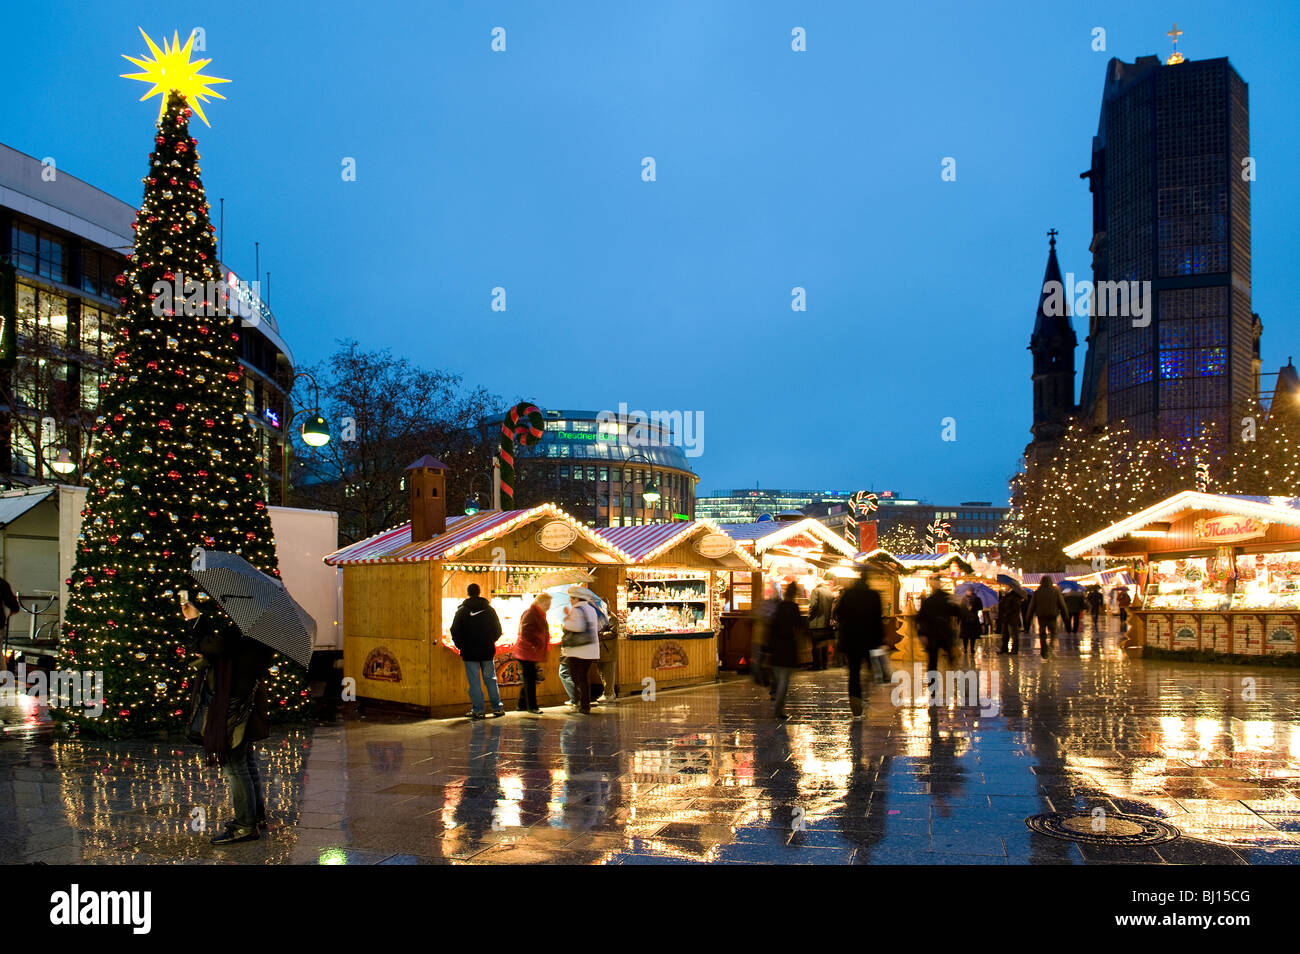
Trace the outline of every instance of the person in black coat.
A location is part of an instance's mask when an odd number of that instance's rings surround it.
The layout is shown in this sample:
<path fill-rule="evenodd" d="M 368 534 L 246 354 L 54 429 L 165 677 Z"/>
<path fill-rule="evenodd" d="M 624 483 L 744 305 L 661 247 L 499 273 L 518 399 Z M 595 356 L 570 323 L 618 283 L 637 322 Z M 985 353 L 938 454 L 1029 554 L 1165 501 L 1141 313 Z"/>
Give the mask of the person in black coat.
<path fill-rule="evenodd" d="M 869 588 L 865 572 L 844 591 L 834 609 L 833 616 L 839 631 L 838 651 L 844 655 L 848 664 L 848 693 L 853 718 L 861 717 L 863 710 L 863 696 L 860 673 L 861 665 L 871 652 L 884 644 L 884 633 L 882 603 L 879 593 Z"/>
<path fill-rule="evenodd" d="M 191 625 L 191 647 L 202 655 L 195 678 L 205 679 L 210 698 L 203 728 L 203 744 L 211 762 L 221 765 L 231 791 L 236 818 L 210 840 L 217 846 L 258 839 L 260 829 L 266 827 L 265 801 L 253 744 L 269 736 L 266 676 L 273 654 L 271 648 L 245 636 L 214 601 L 208 601 L 203 612 L 187 601 L 182 606 L 182 613 Z"/>
<path fill-rule="evenodd" d="M 787 718 L 784 705 L 792 672 L 797 664 L 798 637 L 806 629 L 806 623 L 796 601 L 798 590 L 797 584 L 791 582 L 785 590 L 783 599 L 776 608 L 768 628 L 766 648 L 774 674 L 775 705 L 774 714 L 777 719 Z"/>
<path fill-rule="evenodd" d="M 973 655 L 975 650 L 976 642 L 981 635 L 980 613 L 982 609 L 982 602 L 973 590 L 968 593 L 964 606 L 965 611 L 961 619 L 961 636 L 964 653 Z"/>
<path fill-rule="evenodd" d="M 998 609 L 999 654 L 1018 653 L 1020 635 L 1023 629 L 1024 601 L 1019 590 L 1011 586 L 1000 598 Z"/>
<path fill-rule="evenodd" d="M 963 614 L 962 609 L 943 588 L 941 577 L 936 574 L 930 578 L 931 591 L 921 602 L 916 618 L 916 626 L 918 634 L 926 648 L 928 671 L 938 671 L 938 655 L 941 650 L 948 654 L 949 662 L 953 663 L 955 636 L 951 622 Z"/>
<path fill-rule="evenodd" d="M 469 694 L 472 708 L 468 716 L 471 720 L 485 719 L 483 685 L 487 688 L 488 698 L 492 705 L 494 718 L 504 716 L 505 710 L 500 699 L 495 669 L 496 642 L 503 633 L 499 618 L 487 599 L 481 597 L 479 585 L 471 583 L 467 588 L 467 598 L 458 608 L 450 628 L 451 637 L 460 654 L 465 667 Z"/>

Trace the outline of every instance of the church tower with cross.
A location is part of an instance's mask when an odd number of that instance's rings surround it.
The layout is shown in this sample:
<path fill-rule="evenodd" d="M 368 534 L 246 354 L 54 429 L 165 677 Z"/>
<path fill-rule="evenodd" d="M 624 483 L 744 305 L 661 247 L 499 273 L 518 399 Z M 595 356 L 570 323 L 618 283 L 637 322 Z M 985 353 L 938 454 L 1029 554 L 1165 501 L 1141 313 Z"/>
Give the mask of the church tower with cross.
<path fill-rule="evenodd" d="M 1075 411 L 1075 351 L 1078 341 L 1071 322 L 1069 303 L 1070 289 L 1064 284 L 1056 252 L 1057 229 L 1049 229 L 1049 252 L 1029 347 L 1032 354 L 1033 408 L 1032 441 L 1026 451 L 1026 457 L 1051 456 Z"/>

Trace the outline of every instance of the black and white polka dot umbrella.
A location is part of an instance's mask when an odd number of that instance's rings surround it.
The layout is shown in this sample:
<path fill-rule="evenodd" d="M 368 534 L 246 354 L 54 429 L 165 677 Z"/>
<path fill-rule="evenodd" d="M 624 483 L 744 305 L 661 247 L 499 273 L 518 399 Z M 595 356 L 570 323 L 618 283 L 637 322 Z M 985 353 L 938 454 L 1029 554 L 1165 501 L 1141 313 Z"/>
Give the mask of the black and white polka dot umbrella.
<path fill-rule="evenodd" d="M 281 581 L 260 571 L 238 555 L 223 552 L 205 551 L 188 573 L 202 589 L 219 604 L 244 635 L 272 648 L 305 668 L 309 663 L 316 632 L 316 622 L 288 593 Z"/>

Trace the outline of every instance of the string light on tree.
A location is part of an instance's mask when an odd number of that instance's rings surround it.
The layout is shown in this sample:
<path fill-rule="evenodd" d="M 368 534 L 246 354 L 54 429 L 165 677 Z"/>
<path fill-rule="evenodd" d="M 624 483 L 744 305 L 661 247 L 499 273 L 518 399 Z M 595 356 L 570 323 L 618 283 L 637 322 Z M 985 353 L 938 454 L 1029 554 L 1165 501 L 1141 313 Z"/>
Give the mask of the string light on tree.
<path fill-rule="evenodd" d="M 207 292 L 221 287 L 214 236 L 202 182 L 196 141 L 188 134 L 191 109 L 217 79 L 198 74 L 207 61 L 189 62 L 190 44 L 166 43 L 161 51 L 149 40 L 155 60 L 131 60 L 146 72 L 127 76 L 154 84 L 147 96 L 164 94 L 139 213 L 133 226 L 137 238 L 124 274 L 115 279 L 121 309 L 112 371 L 103 382 L 87 472 L 87 494 L 59 650 L 61 668 L 104 672 L 105 710 L 98 718 L 72 709 L 67 715 L 85 730 L 113 737 L 181 725 L 189 680 L 188 628 L 180 612 L 178 591 L 198 592 L 187 572 L 195 547 L 239 553 L 262 570 L 278 575 L 272 531 L 260 481 L 253 424 L 245 417 L 236 320 Z M 267 685 L 275 710 L 294 713 L 305 705 L 301 668 L 281 661 Z M 165 307 L 156 289 L 192 279 L 203 291 Z"/>

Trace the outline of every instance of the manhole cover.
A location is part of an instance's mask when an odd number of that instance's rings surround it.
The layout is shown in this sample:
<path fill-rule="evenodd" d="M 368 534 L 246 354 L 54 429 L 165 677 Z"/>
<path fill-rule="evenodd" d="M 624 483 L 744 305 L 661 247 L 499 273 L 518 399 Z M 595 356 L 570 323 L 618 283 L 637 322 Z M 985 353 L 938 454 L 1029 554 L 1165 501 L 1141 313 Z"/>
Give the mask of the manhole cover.
<path fill-rule="evenodd" d="M 1026 819 L 1026 825 L 1033 831 L 1056 838 L 1097 845 L 1153 845 L 1168 842 L 1180 836 L 1181 832 L 1175 827 L 1157 819 L 1130 815 L 1057 812 L 1032 816 Z"/>

